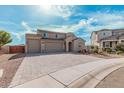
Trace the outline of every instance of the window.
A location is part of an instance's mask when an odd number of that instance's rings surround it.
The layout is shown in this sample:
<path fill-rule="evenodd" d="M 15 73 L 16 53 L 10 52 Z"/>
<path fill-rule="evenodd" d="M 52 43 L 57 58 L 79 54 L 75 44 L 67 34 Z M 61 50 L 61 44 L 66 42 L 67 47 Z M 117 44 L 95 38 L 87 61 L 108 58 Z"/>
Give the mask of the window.
<path fill-rule="evenodd" d="M 112 47 L 112 42 L 110 42 L 110 47 Z"/>
<path fill-rule="evenodd" d="M 56 33 L 56 38 L 58 38 L 58 35 Z"/>
<path fill-rule="evenodd" d="M 112 32 L 112 36 L 118 35 L 118 33 L 116 32 Z"/>
<path fill-rule="evenodd" d="M 105 47 L 108 48 L 110 47 L 110 42 L 105 42 Z"/>
<path fill-rule="evenodd" d="M 116 33 L 112 32 L 112 36 L 116 35 L 114 34 Z"/>
<path fill-rule="evenodd" d="M 46 38 L 48 38 L 48 34 L 46 33 L 44 33 L 43 37 Z"/>

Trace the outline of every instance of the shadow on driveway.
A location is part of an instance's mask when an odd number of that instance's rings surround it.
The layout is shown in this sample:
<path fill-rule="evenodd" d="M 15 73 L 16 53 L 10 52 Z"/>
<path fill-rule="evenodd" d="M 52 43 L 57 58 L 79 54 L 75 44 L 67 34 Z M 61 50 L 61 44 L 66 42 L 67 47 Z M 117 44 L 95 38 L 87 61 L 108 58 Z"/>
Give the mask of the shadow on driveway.
<path fill-rule="evenodd" d="M 27 55 L 24 53 L 18 53 L 20 54 L 16 54 L 9 58 L 8 60 L 11 60 L 21 58 L 23 58 Z"/>

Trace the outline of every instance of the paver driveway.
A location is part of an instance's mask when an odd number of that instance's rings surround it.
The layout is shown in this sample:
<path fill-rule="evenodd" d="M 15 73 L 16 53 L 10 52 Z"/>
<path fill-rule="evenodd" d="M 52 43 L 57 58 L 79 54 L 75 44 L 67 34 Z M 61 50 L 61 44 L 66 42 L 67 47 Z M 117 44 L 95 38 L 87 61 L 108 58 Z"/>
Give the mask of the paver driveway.
<path fill-rule="evenodd" d="M 50 73 L 59 70 L 72 66 L 81 64 L 89 62 L 91 62 L 102 59 L 103 58 L 97 58 L 92 56 L 77 54 L 71 54 L 67 53 L 69 54 L 62 53 L 64 54 L 51 54 L 47 55 L 35 54 L 31 55 L 31 54 L 25 57 L 23 61 L 11 83 L 10 86 L 11 87 L 27 82 L 34 79 L 38 78 L 42 76 Z"/>

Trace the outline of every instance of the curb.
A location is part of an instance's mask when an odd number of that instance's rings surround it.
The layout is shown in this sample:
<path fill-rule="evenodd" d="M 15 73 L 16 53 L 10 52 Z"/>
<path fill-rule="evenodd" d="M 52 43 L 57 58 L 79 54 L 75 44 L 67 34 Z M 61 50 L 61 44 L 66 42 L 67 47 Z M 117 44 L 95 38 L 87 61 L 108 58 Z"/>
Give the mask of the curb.
<path fill-rule="evenodd" d="M 124 62 L 118 62 L 120 63 L 112 64 L 108 64 L 101 67 L 97 69 L 95 69 L 87 74 L 87 75 L 84 76 L 72 83 L 73 84 L 68 85 L 68 88 L 95 88 L 97 84 L 101 82 L 104 78 L 114 71 L 124 66 Z"/>

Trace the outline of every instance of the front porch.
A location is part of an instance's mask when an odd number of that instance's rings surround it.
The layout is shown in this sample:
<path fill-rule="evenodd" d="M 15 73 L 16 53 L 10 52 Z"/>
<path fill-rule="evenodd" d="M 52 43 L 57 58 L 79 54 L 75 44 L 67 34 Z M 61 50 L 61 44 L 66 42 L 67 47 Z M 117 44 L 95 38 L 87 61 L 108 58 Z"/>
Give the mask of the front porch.
<path fill-rule="evenodd" d="M 100 48 L 107 48 L 116 49 L 114 48 L 118 45 L 117 44 L 121 43 L 119 44 L 124 44 L 124 40 L 102 40 L 100 44 Z"/>
<path fill-rule="evenodd" d="M 116 45 L 120 42 L 118 41 L 114 41 L 110 40 L 112 41 L 108 40 L 105 40 L 101 42 L 100 45 L 101 48 L 108 48 L 115 49 Z"/>

